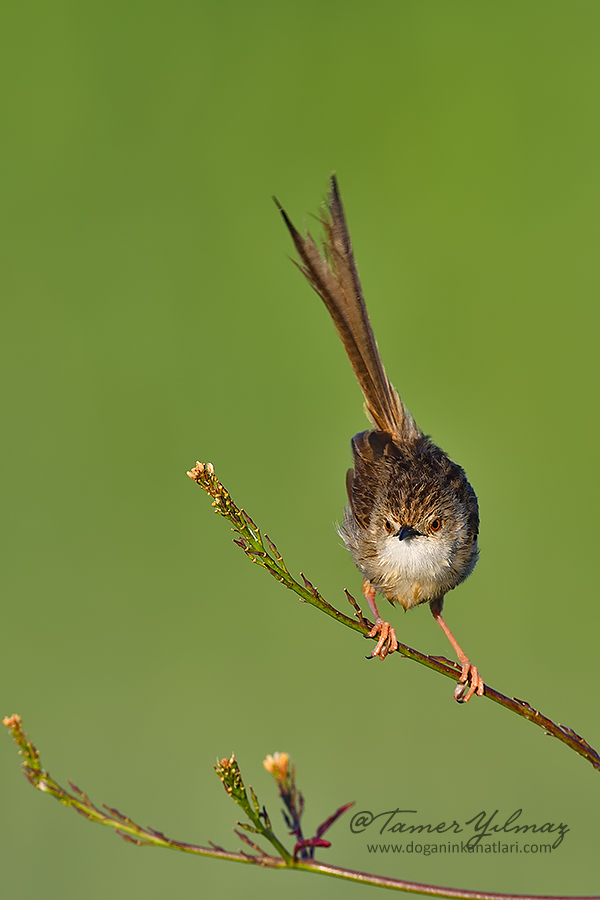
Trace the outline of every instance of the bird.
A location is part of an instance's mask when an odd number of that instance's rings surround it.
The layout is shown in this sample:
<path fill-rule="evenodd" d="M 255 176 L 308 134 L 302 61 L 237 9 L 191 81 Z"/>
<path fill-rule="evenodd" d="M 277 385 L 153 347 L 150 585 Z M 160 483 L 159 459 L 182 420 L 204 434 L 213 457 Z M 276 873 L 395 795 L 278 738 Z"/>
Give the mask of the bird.
<path fill-rule="evenodd" d="M 477 497 L 463 469 L 421 431 L 386 374 L 367 311 L 336 175 L 332 175 L 322 215 L 318 218 L 324 230 L 320 248 L 308 230 L 301 235 L 278 200 L 274 198 L 300 259 L 294 262 L 328 309 L 364 396 L 366 414 L 372 428 L 356 434 L 351 441 L 353 465 L 346 474 L 347 503 L 339 533 L 363 577 L 362 590 L 376 622 L 367 636 L 378 640 L 369 658 L 385 658 L 399 648 L 395 629 L 381 617 L 375 600 L 378 593 L 406 610 L 428 602 L 434 618 L 448 638 L 458 658 L 462 671 L 453 697 L 466 704 L 474 694 L 484 695 L 484 681 L 454 636 L 442 615 L 445 596 L 472 573 L 478 558 L 479 511 Z"/>

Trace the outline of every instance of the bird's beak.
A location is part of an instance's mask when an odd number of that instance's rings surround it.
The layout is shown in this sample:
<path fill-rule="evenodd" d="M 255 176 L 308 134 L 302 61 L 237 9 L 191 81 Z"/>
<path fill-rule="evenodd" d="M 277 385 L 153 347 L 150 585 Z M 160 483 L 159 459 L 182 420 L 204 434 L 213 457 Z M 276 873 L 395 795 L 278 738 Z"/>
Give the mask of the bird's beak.
<path fill-rule="evenodd" d="M 420 535 L 422 533 L 408 525 L 403 525 L 399 531 L 395 536 L 401 541 L 405 539 Z"/>

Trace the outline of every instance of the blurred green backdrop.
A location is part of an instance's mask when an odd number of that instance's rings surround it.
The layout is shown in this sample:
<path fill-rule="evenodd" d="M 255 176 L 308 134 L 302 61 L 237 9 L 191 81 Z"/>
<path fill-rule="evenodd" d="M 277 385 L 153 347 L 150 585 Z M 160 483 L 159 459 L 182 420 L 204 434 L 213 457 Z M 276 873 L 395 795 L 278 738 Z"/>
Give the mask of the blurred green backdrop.
<path fill-rule="evenodd" d="M 598 385 L 600 5 L 593 0 L 336 2 L 23 2 L 4 9 L 2 42 L 3 372 L 4 395 L 1 713 L 19 712 L 52 775 L 183 841 L 240 846 L 230 829 L 239 815 L 211 770 L 215 757 L 234 752 L 276 822 L 280 803 L 261 763 L 266 753 L 287 749 L 296 760 L 310 826 L 350 799 L 361 809 L 411 808 L 426 822 L 522 808 L 529 822 L 567 822 L 571 832 L 552 856 L 373 857 L 341 819 L 322 860 L 421 881 L 495 891 L 554 893 L 596 892 L 598 772 L 538 730 L 488 702 L 454 705 L 451 683 L 405 660 L 366 663 L 364 642 L 290 596 L 232 545 L 228 525 L 213 515 L 207 497 L 184 476 L 196 459 L 211 460 L 233 495 L 275 539 L 294 571 L 302 569 L 330 601 L 344 607 L 343 586 L 359 593 L 360 579 L 333 528 L 342 513 L 350 437 L 365 427 L 359 391 L 325 310 L 289 262 L 290 242 L 270 198 L 275 192 L 299 225 L 317 211 L 333 168 L 338 172 L 368 303 L 388 371 L 420 425 L 467 470 L 482 505 L 482 555 L 473 578 L 447 599 L 447 619 L 491 685 L 522 698 L 600 745 L 597 709 Z M 248 898 L 370 895 L 374 890 L 131 847 L 28 787 L 8 733 L 0 737 L 3 889 L 20 898 L 157 898 L 235 892 Z M 449 651 L 426 608 L 392 616 L 402 639 L 430 654 Z"/>

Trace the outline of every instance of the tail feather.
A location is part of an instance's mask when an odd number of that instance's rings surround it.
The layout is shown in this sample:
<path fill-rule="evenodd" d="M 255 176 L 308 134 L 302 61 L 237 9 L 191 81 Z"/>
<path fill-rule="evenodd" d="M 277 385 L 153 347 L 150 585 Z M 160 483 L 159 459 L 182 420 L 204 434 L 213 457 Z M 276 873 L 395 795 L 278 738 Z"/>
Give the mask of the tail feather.
<path fill-rule="evenodd" d="M 302 262 L 296 264 L 326 305 L 342 341 L 364 396 L 369 417 L 375 428 L 398 438 L 406 437 L 419 431 L 388 378 L 381 359 L 364 300 L 336 177 L 332 175 L 325 213 L 321 221 L 325 231 L 322 254 L 309 232 L 304 237 L 299 233 L 281 206 L 276 202 Z"/>

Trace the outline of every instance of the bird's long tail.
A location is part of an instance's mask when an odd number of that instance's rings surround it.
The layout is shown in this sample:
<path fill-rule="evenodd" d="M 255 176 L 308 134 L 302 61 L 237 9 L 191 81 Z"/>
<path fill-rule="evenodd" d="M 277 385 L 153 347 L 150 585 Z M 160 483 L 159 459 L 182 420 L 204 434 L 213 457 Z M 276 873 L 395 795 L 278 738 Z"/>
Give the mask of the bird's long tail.
<path fill-rule="evenodd" d="M 296 264 L 327 307 L 346 351 L 365 398 L 369 418 L 377 430 L 386 432 L 399 439 L 418 433 L 418 429 L 395 389 L 388 379 L 377 346 L 363 296 L 336 177 L 332 175 L 324 215 L 321 221 L 325 230 L 322 254 L 309 232 L 304 237 L 299 233 L 280 204 L 276 201 L 302 262 Z"/>

